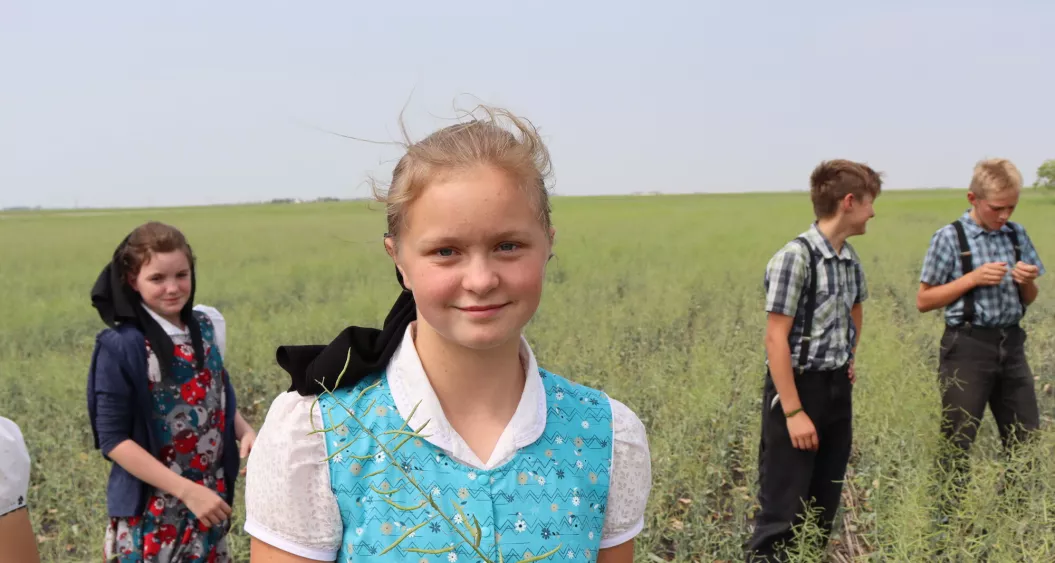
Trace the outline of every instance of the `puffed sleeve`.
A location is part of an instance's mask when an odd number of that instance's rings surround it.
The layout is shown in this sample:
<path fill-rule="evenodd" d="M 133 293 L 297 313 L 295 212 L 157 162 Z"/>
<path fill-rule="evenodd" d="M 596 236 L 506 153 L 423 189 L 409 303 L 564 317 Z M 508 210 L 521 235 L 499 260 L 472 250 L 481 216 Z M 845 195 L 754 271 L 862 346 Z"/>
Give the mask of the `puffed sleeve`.
<path fill-rule="evenodd" d="M 295 555 L 319 561 L 335 561 L 343 534 L 343 524 L 336 500 L 331 488 L 324 433 L 312 434 L 312 418 L 317 429 L 322 427 L 321 414 L 317 406 L 312 413 L 313 397 L 286 392 L 278 395 L 270 407 L 247 462 L 245 498 L 246 512 L 245 532 L 259 540 Z"/>
<path fill-rule="evenodd" d="M 4 515 L 26 506 L 26 499 L 29 487 L 30 473 L 30 457 L 19 427 L 13 421 L 0 416 L 0 516 Z"/>
<path fill-rule="evenodd" d="M 194 310 L 201 312 L 207 315 L 212 323 L 214 328 L 214 337 L 216 344 L 220 351 L 222 357 L 226 358 L 226 322 L 224 317 L 216 308 L 206 305 L 199 304 L 194 307 Z"/>
<path fill-rule="evenodd" d="M 608 505 L 600 545 L 602 549 L 619 545 L 632 539 L 640 533 L 644 526 L 644 515 L 651 488 L 651 460 L 645 427 L 635 413 L 622 403 L 610 398 L 614 426 L 612 467 L 610 480 Z"/>

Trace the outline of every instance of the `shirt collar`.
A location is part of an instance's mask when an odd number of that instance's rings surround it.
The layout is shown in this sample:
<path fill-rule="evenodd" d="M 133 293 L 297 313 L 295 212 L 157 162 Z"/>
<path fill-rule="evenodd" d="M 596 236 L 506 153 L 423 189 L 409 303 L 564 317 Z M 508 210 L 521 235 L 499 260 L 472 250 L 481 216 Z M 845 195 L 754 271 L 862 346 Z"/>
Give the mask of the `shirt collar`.
<path fill-rule="evenodd" d="M 849 246 L 845 241 L 840 253 L 836 255 L 834 248 L 828 239 L 819 229 L 815 221 L 806 233 L 806 237 L 821 254 L 824 259 L 831 259 L 837 257 L 843 260 L 852 260 L 852 255 Z"/>
<path fill-rule="evenodd" d="M 189 329 L 182 329 L 160 316 L 144 304 L 141 303 L 141 305 L 161 327 L 169 337 L 178 336 L 189 336 Z"/>
<path fill-rule="evenodd" d="M 407 329 L 387 367 L 387 379 L 398 413 L 415 429 L 429 421 L 421 432 L 429 442 L 458 458 L 484 468 L 492 467 L 497 461 L 507 458 L 512 452 L 536 441 L 545 430 L 547 407 L 545 394 L 537 361 L 525 337 L 520 336 L 520 356 L 525 369 L 526 381 L 518 406 L 498 441 L 488 461 L 480 460 L 451 426 L 426 375 L 413 342 L 413 322 Z"/>
<path fill-rule="evenodd" d="M 996 232 L 1002 232 L 1006 233 L 1011 232 L 1011 228 L 1006 223 L 997 231 L 987 231 L 974 221 L 970 213 L 971 209 L 967 209 L 960 218 L 960 221 L 964 224 L 965 232 L 969 237 L 974 238 L 986 233 L 994 234 Z"/>

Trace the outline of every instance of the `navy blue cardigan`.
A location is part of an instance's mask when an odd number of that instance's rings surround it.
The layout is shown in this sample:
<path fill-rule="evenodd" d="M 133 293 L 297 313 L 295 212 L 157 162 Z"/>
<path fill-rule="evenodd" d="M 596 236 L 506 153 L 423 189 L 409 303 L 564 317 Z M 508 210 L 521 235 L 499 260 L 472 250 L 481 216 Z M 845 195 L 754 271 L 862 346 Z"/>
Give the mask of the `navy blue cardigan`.
<path fill-rule="evenodd" d="M 129 438 L 158 459 L 161 448 L 151 430 L 151 411 L 153 403 L 148 387 L 148 370 L 144 334 L 133 325 L 123 324 L 115 328 L 106 328 L 97 335 L 88 376 L 87 389 L 87 402 L 95 446 L 108 461 L 111 449 Z M 130 517 L 142 514 L 151 486 L 140 480 L 116 463 L 112 463 L 107 488 L 107 506 L 110 517 Z M 236 397 L 225 368 L 223 375 L 226 401 L 225 406 L 225 429 L 223 454 L 226 491 L 223 498 L 233 508 L 240 461 L 235 435 Z M 201 313 L 195 313 L 200 322 L 208 322 Z"/>

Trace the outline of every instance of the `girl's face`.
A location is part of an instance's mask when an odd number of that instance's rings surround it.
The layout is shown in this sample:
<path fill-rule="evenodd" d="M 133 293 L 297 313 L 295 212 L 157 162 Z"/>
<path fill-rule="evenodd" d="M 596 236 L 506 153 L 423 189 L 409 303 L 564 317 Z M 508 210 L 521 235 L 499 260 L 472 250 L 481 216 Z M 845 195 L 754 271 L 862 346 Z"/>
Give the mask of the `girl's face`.
<path fill-rule="evenodd" d="M 431 330 L 448 341 L 467 348 L 481 350 L 494 348 L 519 338 L 522 329 L 534 314 L 540 302 L 546 266 L 552 246 L 552 229 L 548 233 L 537 218 L 531 196 L 516 185 L 507 174 L 491 166 L 482 165 L 447 176 L 429 184 L 407 212 L 404 227 L 397 240 L 386 239 L 386 248 L 400 269 L 407 287 L 413 292 L 418 312 L 418 330 Z"/>
<path fill-rule="evenodd" d="M 145 305 L 159 315 L 179 326 L 179 315 L 189 298 L 191 287 L 190 263 L 185 253 L 178 250 L 164 253 L 151 253 L 146 262 L 141 267 L 138 275 L 129 280 L 131 286 L 140 294 Z"/>

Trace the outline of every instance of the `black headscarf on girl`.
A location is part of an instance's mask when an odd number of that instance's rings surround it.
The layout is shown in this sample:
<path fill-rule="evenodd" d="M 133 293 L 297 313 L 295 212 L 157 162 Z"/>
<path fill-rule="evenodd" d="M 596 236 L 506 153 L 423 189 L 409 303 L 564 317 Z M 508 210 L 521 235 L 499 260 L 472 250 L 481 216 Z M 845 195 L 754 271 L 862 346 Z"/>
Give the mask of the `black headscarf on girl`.
<path fill-rule="evenodd" d="M 127 275 L 121 258 L 132 234 L 128 234 L 114 252 L 111 262 L 105 266 L 99 275 L 91 291 L 91 302 L 106 325 L 115 328 L 120 324 L 127 323 L 136 326 L 144 335 L 157 357 L 163 378 L 170 375 L 174 358 L 174 344 L 166 332 L 144 308 L 140 294 L 127 283 Z M 180 312 L 180 319 L 188 327 L 192 342 L 196 366 L 200 370 L 204 364 L 205 355 L 200 327 L 193 316 L 193 304 L 196 285 L 194 264 L 191 264 L 191 291 L 187 302 Z"/>
<path fill-rule="evenodd" d="M 407 327 L 416 319 L 416 305 L 412 293 L 407 288 L 397 267 L 396 272 L 397 279 L 403 290 L 397 298 L 380 329 L 356 326 L 348 326 L 328 345 L 285 345 L 277 348 L 276 361 L 291 377 L 290 391 L 295 391 L 304 396 L 320 394 L 325 391 L 353 386 L 364 378 L 384 369 L 401 342 Z M 338 379 L 347 361 L 347 368 L 338 385 Z"/>

